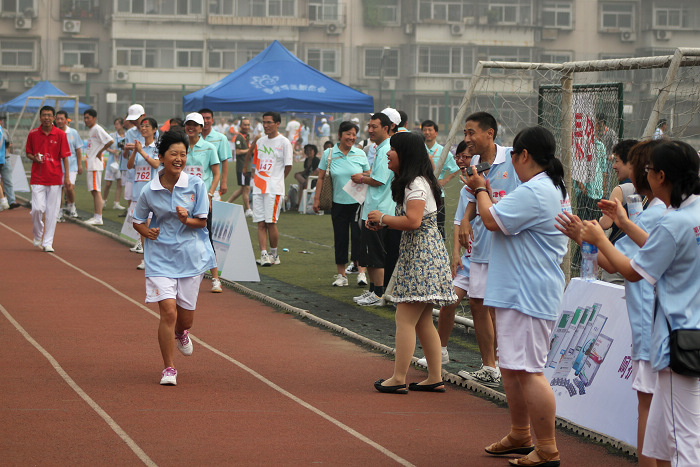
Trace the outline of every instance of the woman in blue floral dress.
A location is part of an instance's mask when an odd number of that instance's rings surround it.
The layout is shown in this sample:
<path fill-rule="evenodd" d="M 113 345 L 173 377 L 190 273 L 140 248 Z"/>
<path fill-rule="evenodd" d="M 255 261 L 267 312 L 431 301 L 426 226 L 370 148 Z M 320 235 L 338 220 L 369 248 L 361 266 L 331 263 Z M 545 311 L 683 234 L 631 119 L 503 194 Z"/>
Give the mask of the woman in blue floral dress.
<path fill-rule="evenodd" d="M 387 154 L 389 168 L 396 174 L 391 186 L 393 199 L 397 204 L 396 215 L 390 215 L 376 210 L 368 213 L 367 228 L 376 229 L 387 227 L 403 231 L 395 274 L 394 299 L 397 303 L 395 364 L 393 376 L 387 380 L 381 379 L 374 384 L 378 391 L 387 393 L 406 394 L 409 390 L 439 392 L 445 392 L 441 371 L 441 346 L 439 336 L 432 320 L 432 309 L 453 303 L 458 299 L 453 290 L 449 257 L 437 225 L 437 212 L 441 198 L 441 189 L 433 172 L 433 168 L 422 138 L 414 133 L 402 132 L 392 136 L 390 141 L 391 149 Z M 406 376 L 414 353 L 416 335 L 424 350 L 428 367 L 428 377 L 423 381 L 406 386 Z"/>

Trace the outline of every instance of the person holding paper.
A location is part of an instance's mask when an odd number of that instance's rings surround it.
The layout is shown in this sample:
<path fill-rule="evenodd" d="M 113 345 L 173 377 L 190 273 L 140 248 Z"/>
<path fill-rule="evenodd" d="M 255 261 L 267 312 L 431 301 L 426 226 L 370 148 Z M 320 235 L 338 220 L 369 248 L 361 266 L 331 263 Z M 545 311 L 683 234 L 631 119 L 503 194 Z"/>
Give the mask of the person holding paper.
<path fill-rule="evenodd" d="M 330 175 L 333 185 L 333 200 L 331 215 L 334 233 L 335 259 L 337 270 L 332 286 L 348 286 L 346 271 L 348 248 L 348 241 L 351 241 L 351 259 L 355 259 L 360 246 L 360 229 L 356 219 L 357 212 L 360 207 L 360 203 L 343 188 L 351 181 L 352 175 L 369 171 L 370 167 L 365 152 L 354 146 L 359 128 L 355 123 L 345 121 L 340 124 L 338 132 L 339 143 L 323 152 L 316 174 L 318 177 L 313 208 L 315 212 L 319 211 L 320 194 L 330 159 Z M 365 268 L 358 268 L 358 285 L 367 285 Z"/>

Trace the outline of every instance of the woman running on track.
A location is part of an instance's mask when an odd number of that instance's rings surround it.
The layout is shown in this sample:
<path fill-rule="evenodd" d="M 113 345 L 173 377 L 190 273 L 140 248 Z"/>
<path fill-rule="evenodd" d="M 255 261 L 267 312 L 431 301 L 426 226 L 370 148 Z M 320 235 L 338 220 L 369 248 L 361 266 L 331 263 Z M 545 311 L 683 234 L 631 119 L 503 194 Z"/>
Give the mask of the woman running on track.
<path fill-rule="evenodd" d="M 177 372 L 173 362 L 174 343 L 185 356 L 192 355 L 193 348 L 188 332 L 192 325 L 200 284 L 206 271 L 216 266 L 214 251 L 209 241 L 206 220 L 209 208 L 209 202 L 204 182 L 198 177 L 190 176 L 183 171 L 187 160 L 188 138 L 181 130 L 172 130 L 163 134 L 158 144 L 158 156 L 164 168 L 142 191 L 134 212 L 134 229 L 146 239 L 145 258 L 146 302 L 158 302 L 160 314 L 158 340 L 165 368 L 162 372 L 161 385 L 176 385 Z M 149 212 L 153 213 L 150 225 L 146 226 Z"/>

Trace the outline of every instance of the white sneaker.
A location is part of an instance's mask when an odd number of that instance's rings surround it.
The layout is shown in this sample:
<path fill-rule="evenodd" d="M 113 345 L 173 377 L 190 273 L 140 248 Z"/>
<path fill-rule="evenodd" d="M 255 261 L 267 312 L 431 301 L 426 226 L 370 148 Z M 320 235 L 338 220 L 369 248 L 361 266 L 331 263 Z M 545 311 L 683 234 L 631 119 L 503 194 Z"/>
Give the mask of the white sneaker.
<path fill-rule="evenodd" d="M 0 198 L 0 211 L 10 209 L 10 206 L 6 197 L 4 198 Z"/>
<path fill-rule="evenodd" d="M 501 375 L 499 370 L 490 367 L 482 366 L 479 370 L 470 372 L 465 370 L 458 371 L 458 374 L 461 378 L 474 381 L 489 387 L 495 388 L 499 386 L 501 382 Z"/>
<path fill-rule="evenodd" d="M 33 241 L 33 246 L 39 248 L 41 248 L 42 239 L 36 239 L 36 237 Z"/>
<path fill-rule="evenodd" d="M 270 256 L 266 253 L 262 254 L 261 255 L 259 263 L 261 267 L 268 267 L 272 265 L 272 262 Z"/>
<path fill-rule="evenodd" d="M 162 385 L 169 385 L 176 386 L 177 370 L 171 367 L 168 367 L 162 371 L 162 377 L 160 383 Z"/>
<path fill-rule="evenodd" d="M 73 218 L 77 218 L 78 216 L 77 209 L 74 207 L 73 207 L 69 210 L 69 214 L 68 215 Z"/>
<path fill-rule="evenodd" d="M 212 285 L 211 292 L 214 293 L 222 293 L 222 288 L 221 283 L 219 279 L 212 279 Z"/>
<path fill-rule="evenodd" d="M 442 356 L 442 360 L 441 361 L 442 365 L 445 365 L 449 363 L 449 355 L 447 349 L 441 349 Z M 427 359 L 424 357 L 417 361 L 417 364 L 424 367 L 427 367 Z"/>
<path fill-rule="evenodd" d="M 103 220 L 94 217 L 85 221 L 85 224 L 99 226 L 103 225 Z"/>
<path fill-rule="evenodd" d="M 50 245 L 48 245 L 43 247 L 43 251 L 49 253 L 53 253 L 55 251 L 53 247 Z"/>
<path fill-rule="evenodd" d="M 276 255 L 271 257 L 270 257 L 272 264 L 277 265 L 281 264 L 281 261 L 278 255 Z"/>
<path fill-rule="evenodd" d="M 117 202 L 115 202 L 112 207 L 116 210 L 125 210 L 126 208 L 126 207 Z"/>
<path fill-rule="evenodd" d="M 145 270 L 145 261 L 142 259 L 138 266 L 135 268 L 138 270 Z"/>
<path fill-rule="evenodd" d="M 348 286 L 348 282 L 347 277 L 340 274 L 336 274 L 334 282 L 333 281 L 332 286 L 340 287 L 344 286 Z"/>
<path fill-rule="evenodd" d="M 191 339 L 189 338 L 189 334 L 188 330 L 185 330 L 181 337 L 175 334 L 176 345 L 179 350 L 183 355 L 187 356 L 191 356 L 193 352 L 193 345 Z"/>
<path fill-rule="evenodd" d="M 366 273 L 358 273 L 357 280 L 358 287 L 359 286 L 365 286 L 369 283 L 367 283 Z"/>
<path fill-rule="evenodd" d="M 245 217 L 251 217 L 253 216 L 253 212 L 252 209 L 248 208 L 250 209 L 245 210 Z"/>
<path fill-rule="evenodd" d="M 57 223 L 65 223 L 65 218 L 62 211 L 60 211 L 59 214 L 56 219 Z"/>
<path fill-rule="evenodd" d="M 372 292 L 366 291 L 364 293 L 358 296 L 353 297 L 353 301 L 357 303 L 358 302 L 361 300 L 363 300 L 369 296 Z"/>
<path fill-rule="evenodd" d="M 365 298 L 357 301 L 357 304 L 363 306 L 381 306 L 382 304 L 382 298 L 377 296 L 374 292 L 372 292 Z"/>
<path fill-rule="evenodd" d="M 345 270 L 346 274 L 358 273 L 358 269 L 356 265 L 354 263 L 350 263 Z"/>
<path fill-rule="evenodd" d="M 130 247 L 130 251 L 133 252 L 141 254 L 144 252 L 141 240 L 139 238 L 136 243 L 131 249 Z"/>

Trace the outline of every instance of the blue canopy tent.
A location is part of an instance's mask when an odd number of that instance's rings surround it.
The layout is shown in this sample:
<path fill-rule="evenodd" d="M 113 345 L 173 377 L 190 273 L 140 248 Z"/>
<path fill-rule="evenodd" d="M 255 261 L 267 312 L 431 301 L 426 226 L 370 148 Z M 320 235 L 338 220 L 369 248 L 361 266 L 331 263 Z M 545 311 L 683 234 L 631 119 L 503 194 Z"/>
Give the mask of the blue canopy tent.
<path fill-rule="evenodd" d="M 352 113 L 373 112 L 373 97 L 357 91 L 330 78 L 306 64 L 296 57 L 276 40 L 272 44 L 244 65 L 224 78 L 202 89 L 183 97 L 183 112 L 196 111 L 202 108 L 208 108 L 214 111 L 241 112 L 263 112 L 271 110 L 279 112 L 347 112 Z"/>
<path fill-rule="evenodd" d="M 42 103 L 42 97 L 47 96 L 64 96 L 68 95 L 48 81 L 41 81 L 31 88 L 15 98 L 8 101 L 0 106 L 0 113 L 19 113 L 24 109 L 24 113 L 36 113 L 42 105 L 50 105 L 58 110 L 60 109 L 72 113 L 74 112 L 75 103 L 74 100 L 67 100 L 47 99 Z M 80 114 L 91 107 L 90 106 L 79 102 L 78 109 Z"/>

